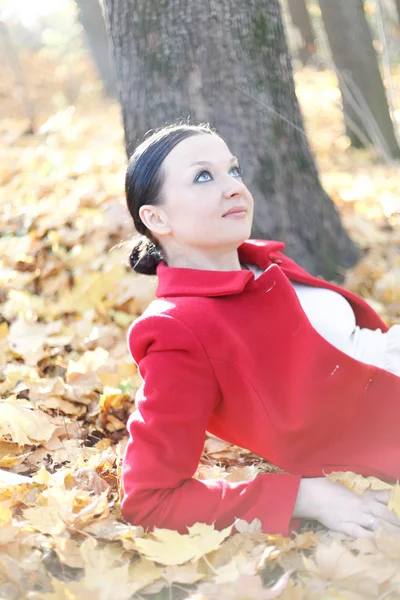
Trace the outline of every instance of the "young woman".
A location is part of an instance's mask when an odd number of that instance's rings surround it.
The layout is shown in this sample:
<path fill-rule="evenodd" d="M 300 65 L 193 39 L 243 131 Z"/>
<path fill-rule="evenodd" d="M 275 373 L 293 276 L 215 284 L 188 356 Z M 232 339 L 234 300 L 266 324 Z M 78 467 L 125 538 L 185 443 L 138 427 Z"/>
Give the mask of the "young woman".
<path fill-rule="evenodd" d="M 388 507 L 388 493 L 369 491 L 360 495 L 323 476 L 331 472 L 349 470 L 394 482 L 400 475 L 400 325 L 389 329 L 369 305 L 355 294 L 311 275 L 282 253 L 282 242 L 249 239 L 253 216 L 253 199 L 242 178 L 240 166 L 221 137 L 208 126 L 181 126 L 163 128 L 144 141 L 131 157 L 126 176 L 126 200 L 136 228 L 142 236 L 129 258 L 134 271 L 158 276 L 157 297 L 128 330 L 128 347 L 142 377 L 142 385 L 136 394 L 136 409 L 127 422 L 129 437 L 122 468 L 122 514 L 131 524 L 175 529 L 183 533 L 196 522 L 212 523 L 219 529 L 234 523 L 235 519 L 261 519 L 263 531 L 288 535 L 299 527 L 301 518 L 315 519 L 331 529 L 357 537 L 370 537 L 378 525 L 400 532 L 400 520 Z M 201 456 L 206 431 L 253 452 L 281 467 L 286 472 L 261 474 L 251 481 L 232 484 L 222 479 L 199 480 L 193 477 Z"/>

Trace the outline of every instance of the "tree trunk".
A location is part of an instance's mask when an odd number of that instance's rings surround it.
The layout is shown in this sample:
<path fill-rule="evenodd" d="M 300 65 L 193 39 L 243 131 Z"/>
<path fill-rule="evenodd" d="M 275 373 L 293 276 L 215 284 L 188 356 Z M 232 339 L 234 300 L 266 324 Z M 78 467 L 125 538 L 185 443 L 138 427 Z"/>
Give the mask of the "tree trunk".
<path fill-rule="evenodd" d="M 84 29 L 88 43 L 89 48 L 91 52 L 98 72 L 103 84 L 106 93 L 112 96 L 116 95 L 115 77 L 113 72 L 112 61 L 110 56 L 108 42 L 102 10 L 98 0 L 76 0 L 79 20 Z"/>
<path fill-rule="evenodd" d="M 314 54 L 316 52 L 315 35 L 311 19 L 306 4 L 306 0 L 288 0 L 288 6 L 292 24 L 299 30 L 301 37 L 301 44 L 298 51 L 300 60 L 305 65 Z"/>
<path fill-rule="evenodd" d="M 395 0 L 397 11 L 399 23 L 400 23 L 400 0 Z"/>
<path fill-rule="evenodd" d="M 23 115 L 30 122 L 25 132 L 27 134 L 32 134 L 35 130 L 35 109 L 30 97 L 26 83 L 19 60 L 18 54 L 9 32 L 7 26 L 4 22 L 0 21 L 0 41 L 3 48 L 2 54 L 9 65 L 14 77 L 13 94 L 21 108 Z"/>
<path fill-rule="evenodd" d="M 319 0 L 322 16 L 332 53 L 332 57 L 338 76 L 342 98 L 344 115 L 347 131 L 353 145 L 357 147 L 364 147 L 372 144 L 387 157 L 400 157 L 400 149 L 396 139 L 393 125 L 373 43 L 372 36 L 365 14 L 362 0 Z"/>
<path fill-rule="evenodd" d="M 337 267 L 352 267 L 360 254 L 342 226 L 336 208 L 321 186 L 305 133 L 295 90 L 291 65 L 278 0 L 249 0 L 245 3 L 237 3 L 232 0 L 211 0 L 205 5 L 195 0 L 105 0 L 105 20 L 111 43 L 122 110 L 128 156 L 148 130 L 182 119 L 195 123 L 208 121 L 220 132 L 244 168 L 244 179 L 254 197 L 255 206 L 252 238 L 284 240 L 287 253 L 312 273 L 331 279 L 339 276 Z"/>

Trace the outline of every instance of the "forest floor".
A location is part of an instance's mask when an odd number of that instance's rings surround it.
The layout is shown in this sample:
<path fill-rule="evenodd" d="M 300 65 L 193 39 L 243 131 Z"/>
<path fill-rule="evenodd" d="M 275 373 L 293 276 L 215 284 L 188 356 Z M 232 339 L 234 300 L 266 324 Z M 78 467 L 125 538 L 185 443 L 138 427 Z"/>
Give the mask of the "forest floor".
<path fill-rule="evenodd" d="M 38 129 L 35 134 L 25 134 L 30 122 L 21 117 L 6 82 L 1 89 L 0 126 L 1 153 L 0 252 L 0 468 L 21 478 L 0 477 L 0 597 L 9 600 L 126 600 L 130 598 L 185 599 L 268 600 L 278 596 L 285 600 L 320 599 L 392 599 L 400 597 L 400 537 L 379 530 L 375 541 L 354 540 L 306 522 L 302 531 L 291 539 L 260 533 L 260 522 L 238 523 L 241 533 L 230 536 L 230 527 L 220 533 L 207 526 L 196 526 L 185 536 L 161 529 L 155 537 L 122 522 L 119 504 L 120 461 L 126 443 L 125 426 L 140 379 L 126 348 L 126 328 L 154 297 L 155 278 L 136 275 L 127 266 L 132 227 L 122 199 L 125 158 L 119 107 L 115 101 L 102 99 L 90 68 L 83 64 L 73 80 L 47 62 L 38 81 L 26 68 L 28 85 L 36 103 Z M 339 209 L 345 226 L 364 252 L 361 261 L 345 274 L 345 286 L 366 298 L 390 325 L 400 321 L 400 165 L 381 162 L 373 152 L 352 150 L 344 133 L 335 75 L 304 68 L 296 73 L 296 84 L 308 135 L 320 169 L 322 182 Z M 231 481 L 245 480 L 275 468 L 252 454 L 209 436 L 196 477 L 223 477 Z M 344 484 L 364 488 L 386 485 L 380 481 L 349 475 Z M 389 486 L 394 510 L 398 511 L 398 486 Z M 400 90 L 400 68 L 394 73 L 396 86 Z"/>

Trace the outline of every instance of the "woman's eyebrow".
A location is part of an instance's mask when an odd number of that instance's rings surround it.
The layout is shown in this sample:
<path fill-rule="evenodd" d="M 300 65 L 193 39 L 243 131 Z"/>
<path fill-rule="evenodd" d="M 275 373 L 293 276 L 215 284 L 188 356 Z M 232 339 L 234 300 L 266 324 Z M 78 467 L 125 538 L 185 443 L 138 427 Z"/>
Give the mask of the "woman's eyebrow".
<path fill-rule="evenodd" d="M 215 163 L 212 163 L 212 162 L 204 160 L 205 161 L 197 161 L 191 164 L 190 166 L 201 165 L 206 165 L 204 164 L 211 165 Z M 237 157 L 233 156 L 232 156 L 229 162 L 232 163 L 238 161 Z"/>

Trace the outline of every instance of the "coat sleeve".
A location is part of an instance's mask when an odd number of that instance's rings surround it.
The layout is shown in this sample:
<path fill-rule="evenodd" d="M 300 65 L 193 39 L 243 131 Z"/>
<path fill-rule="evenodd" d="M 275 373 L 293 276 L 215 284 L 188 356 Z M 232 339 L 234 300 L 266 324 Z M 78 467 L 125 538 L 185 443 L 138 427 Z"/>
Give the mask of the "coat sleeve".
<path fill-rule="evenodd" d="M 230 483 L 223 479 L 200 480 L 193 478 L 202 453 L 208 421 L 212 412 L 221 400 L 219 386 L 211 364 L 200 342 L 186 324 L 166 314 L 142 317 L 133 323 L 128 332 L 128 346 L 142 378 L 142 384 L 136 393 L 136 410 L 130 415 L 127 425 L 129 436 L 122 463 L 121 482 L 121 510 L 125 521 L 150 529 L 154 527 L 173 529 L 187 534 L 186 527 L 198 522 L 213 524 L 217 530 L 232 525 L 237 517 L 250 522 L 256 518 L 261 520 L 264 532 L 288 535 L 299 527 L 300 520 L 291 518 L 297 495 L 301 476 L 288 474 L 261 474 L 251 481 Z"/>

